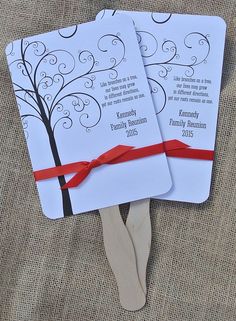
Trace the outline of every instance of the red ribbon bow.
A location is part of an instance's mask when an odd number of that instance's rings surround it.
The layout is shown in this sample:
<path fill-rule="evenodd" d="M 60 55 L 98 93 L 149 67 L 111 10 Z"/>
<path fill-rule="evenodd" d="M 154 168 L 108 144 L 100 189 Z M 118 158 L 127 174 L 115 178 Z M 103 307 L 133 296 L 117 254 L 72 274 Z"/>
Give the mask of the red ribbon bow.
<path fill-rule="evenodd" d="M 171 140 L 163 143 L 148 146 L 139 148 L 135 148 L 131 146 L 119 145 L 109 150 L 90 162 L 86 161 L 77 162 L 36 171 L 34 173 L 35 180 L 37 181 L 73 173 L 77 173 L 61 188 L 65 189 L 78 186 L 84 179 L 88 176 L 92 169 L 105 164 L 116 164 L 145 157 L 151 156 L 163 153 L 165 152 L 167 156 L 174 157 L 189 158 L 207 160 L 213 160 L 214 152 L 209 150 L 191 149 L 188 145 L 181 142 L 177 140 Z"/>

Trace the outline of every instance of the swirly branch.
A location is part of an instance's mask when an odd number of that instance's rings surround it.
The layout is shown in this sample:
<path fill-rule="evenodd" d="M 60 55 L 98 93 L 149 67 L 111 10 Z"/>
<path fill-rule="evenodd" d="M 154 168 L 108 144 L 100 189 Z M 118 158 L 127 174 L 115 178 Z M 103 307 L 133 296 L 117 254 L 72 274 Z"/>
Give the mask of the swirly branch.
<path fill-rule="evenodd" d="M 28 103 L 27 99 L 26 94 L 30 96 L 33 101 L 35 102 L 36 106 L 38 106 L 38 103 L 34 96 L 35 95 L 35 91 L 33 90 L 26 89 L 17 84 L 13 82 L 13 85 L 18 87 L 20 89 L 14 89 L 15 93 L 19 92 L 23 92 L 25 93 L 24 98 L 24 100 L 21 96 L 20 98 L 17 94 L 17 98 L 19 98 L 23 101 L 27 103 Z M 42 101 L 44 102 L 47 109 L 49 115 L 49 109 L 46 100 L 48 100 L 47 95 L 44 96 L 44 97 L 39 94 L 38 94 Z M 37 108 L 32 105 L 31 106 L 39 115 L 41 118 L 41 114 L 40 112 Z"/>
<path fill-rule="evenodd" d="M 173 14 L 165 14 L 168 16 L 162 20 L 159 20 L 157 17 L 157 15 L 161 15 L 163 18 L 164 14 L 160 14 L 153 12 L 151 14 L 151 18 L 153 21 L 154 22 L 158 24 L 163 24 L 169 21 L 172 15 Z"/>
<path fill-rule="evenodd" d="M 28 94 L 34 101 L 37 105 L 37 102 L 33 95 L 36 93 L 32 90 L 23 88 L 23 87 L 13 82 L 13 85 L 18 87 L 20 89 L 14 89 L 14 92 L 24 92 Z"/>
<path fill-rule="evenodd" d="M 37 119 L 43 123 L 42 119 L 39 117 L 35 115 L 29 114 L 23 114 L 22 116 L 21 114 L 21 119 L 23 128 L 25 135 L 26 139 L 28 139 L 29 135 L 28 131 L 26 130 L 28 127 L 28 123 L 27 118 L 31 117 Z"/>
<path fill-rule="evenodd" d="M 20 46 L 21 50 L 20 48 L 21 52 L 21 58 L 26 71 L 26 73 L 31 83 L 33 89 L 34 87 L 35 89 L 35 86 L 33 82 L 31 76 L 31 74 L 32 70 L 31 72 L 29 71 L 27 66 L 25 57 L 26 49 L 29 45 L 25 48 L 25 51 L 24 48 L 24 41 L 22 38 L 21 43 L 21 48 Z M 28 43 L 27 40 L 26 43 Z"/>
<path fill-rule="evenodd" d="M 118 59 L 114 57 L 110 58 L 111 65 L 105 68 L 95 69 L 99 64 L 99 63 L 91 52 L 87 50 L 82 51 L 79 55 L 79 62 L 84 63 L 91 62 L 89 68 L 86 72 L 63 84 L 63 85 L 54 97 L 51 106 L 51 114 L 57 104 L 56 99 L 64 89 L 74 82 L 80 79 L 85 79 L 89 82 L 85 82 L 85 88 L 93 88 L 93 82 L 96 78 L 93 78 L 95 73 L 99 73 L 107 71 L 111 71 L 109 75 L 110 78 L 114 79 L 118 76 L 118 72 L 115 68 L 124 60 L 125 54 L 125 46 L 123 40 L 117 35 L 110 34 L 106 34 L 99 39 L 97 45 L 98 49 L 102 52 L 107 53 L 109 49 L 103 44 L 104 40 L 109 39 L 111 40 L 111 45 L 116 46 L 119 42 L 122 47 L 121 57 Z M 88 86 L 90 82 L 91 86 Z"/>
<path fill-rule="evenodd" d="M 25 60 L 23 63 L 22 59 L 17 59 L 15 60 L 9 64 L 9 68 L 10 67 L 14 64 L 16 64 L 17 69 L 21 70 L 22 75 L 24 76 L 28 76 L 27 70 L 25 69 L 31 68 L 28 70 L 29 74 L 31 74 L 33 69 L 32 65 L 29 61 Z"/>
<path fill-rule="evenodd" d="M 87 105 L 86 101 L 83 101 L 78 95 L 81 93 L 72 93 L 65 95 L 65 96 L 58 100 L 54 107 L 54 109 L 55 109 L 60 112 L 63 111 L 64 107 L 62 103 L 61 103 L 62 101 L 67 99 L 68 98 L 72 98 L 72 100 L 70 102 L 72 106 L 73 106 L 75 111 L 79 112 L 83 111 L 86 105 Z M 51 112 L 50 119 L 51 121 L 52 114 Z"/>
<path fill-rule="evenodd" d="M 83 107 L 84 106 L 82 110 L 86 110 L 85 109 L 85 107 L 89 107 L 89 105 L 92 109 L 92 103 L 94 103 L 98 110 L 98 114 L 95 119 L 94 121 L 92 118 L 91 122 L 88 122 L 91 117 L 89 113 L 87 112 L 82 113 L 79 118 L 79 121 L 82 127 L 86 128 L 87 131 L 89 131 L 89 129 L 96 126 L 99 122 L 101 118 L 101 108 L 99 103 L 95 98 L 88 94 L 82 93 L 81 92 L 81 96 L 85 98 L 84 100 L 80 97 L 83 103 Z M 82 111 L 80 110 L 78 110 L 75 105 L 75 111 L 80 111 L 78 112 Z M 94 113 L 95 112 L 91 113 L 94 117 Z M 84 120 L 85 118 L 85 122 Z"/>
<path fill-rule="evenodd" d="M 145 65 L 146 68 L 150 67 L 154 67 L 158 68 L 158 76 L 164 79 L 167 79 L 168 74 L 172 71 L 172 67 L 168 64 L 152 63 L 153 64 L 149 64 Z"/>
<path fill-rule="evenodd" d="M 66 64 L 64 59 L 62 63 L 59 63 L 57 68 L 58 72 L 62 75 L 67 75 L 74 71 L 75 65 L 75 60 L 72 54 L 65 50 L 61 49 L 56 49 L 58 50 L 53 50 L 44 55 L 39 61 L 36 66 L 34 72 L 34 82 L 36 85 L 36 81 L 37 71 L 39 67 L 42 62 L 47 63 L 48 63 L 51 65 L 55 65 L 58 63 L 58 59 L 59 59 L 56 55 L 56 53 L 61 53 L 65 54 L 69 57 L 72 58 L 72 67 L 68 68 L 67 64 Z"/>
<path fill-rule="evenodd" d="M 27 104 L 32 108 L 41 116 L 41 115 L 35 107 L 30 103 L 21 97 L 17 95 L 16 96 L 17 98 L 21 100 L 25 103 Z"/>
<path fill-rule="evenodd" d="M 81 78 L 85 80 L 84 84 L 85 88 L 94 88 L 94 82 L 96 78 L 95 75 L 90 75 L 92 76 L 88 77 L 85 76 Z"/>
<path fill-rule="evenodd" d="M 22 121 L 23 120 L 28 117 L 32 117 L 37 119 L 41 121 L 42 122 L 43 122 L 41 118 L 35 115 L 29 114 L 24 114 L 22 115 L 21 116 Z"/>
<path fill-rule="evenodd" d="M 26 40 L 23 44 L 25 45 L 23 52 L 24 58 L 26 55 L 28 50 L 32 47 L 34 55 L 38 56 L 42 56 L 47 50 L 45 44 L 43 42 L 39 41 L 34 41 L 30 42 Z"/>
<path fill-rule="evenodd" d="M 192 49 L 192 45 L 187 43 L 189 40 L 190 36 L 194 35 L 197 36 L 195 35 L 202 37 L 198 40 L 198 44 L 202 46 L 202 45 L 207 44 L 207 52 L 204 58 L 199 61 L 198 60 L 196 56 L 192 56 L 193 63 L 192 66 L 196 66 L 204 62 L 206 62 L 207 57 L 209 56 L 210 50 L 210 43 L 208 39 L 208 37 L 209 35 L 204 36 L 204 35 L 198 32 L 191 32 L 193 33 L 189 33 L 184 39 L 184 43 L 187 48 Z"/>
<path fill-rule="evenodd" d="M 98 39 L 97 47 L 100 52 L 110 55 L 107 65 L 99 68 L 99 63 L 95 58 L 94 54 L 86 49 L 79 54 L 79 62 L 85 65 L 87 70 L 80 75 L 66 82 L 64 76 L 72 73 L 75 67 L 75 60 L 71 53 L 63 49 L 49 51 L 44 43 L 40 41 L 21 41 L 21 58 L 14 61 L 22 71 L 23 75 L 28 76 L 33 89 L 25 89 L 19 85 L 15 84 L 16 88 L 16 93 L 24 93 L 24 96 L 16 94 L 17 98 L 33 109 L 36 113 L 36 115 L 28 113 L 23 115 L 22 118 L 26 124 L 25 118 L 30 117 L 38 118 L 43 121 L 49 120 L 51 125 L 53 111 L 63 112 L 63 115 L 53 123 L 53 133 L 57 125 L 62 122 L 63 128 L 69 128 L 73 125 L 69 110 L 64 110 L 63 104 L 66 98 L 72 100 L 72 105 L 75 111 L 82 113 L 79 118 L 80 125 L 88 129 L 95 126 L 101 120 L 101 107 L 97 100 L 92 96 L 84 92 L 77 92 L 71 93 L 61 96 L 67 86 L 79 79 L 84 81 L 83 85 L 87 89 L 93 88 L 96 77 L 94 74 L 109 71 L 109 77 L 113 79 L 117 78 L 118 74 L 117 68 L 125 58 L 125 46 L 123 40 L 117 35 L 107 34 Z M 48 64 L 57 68 L 57 73 L 52 75 L 42 70 L 42 64 Z M 32 58 L 32 54 L 38 57 L 37 61 L 33 66 L 26 58 L 30 54 Z M 59 61 L 65 56 L 70 58 L 71 65 L 68 68 L 67 60 Z M 117 46 L 116 54 L 114 53 L 113 46 Z M 65 35 L 61 33 L 61 37 L 70 37 Z M 52 95 L 55 90 L 54 84 L 56 87 L 56 94 Z M 97 113 L 93 113 L 96 106 Z M 73 33 L 78 29 L 76 27 Z"/>
<path fill-rule="evenodd" d="M 158 114 L 165 108 L 167 99 L 166 93 L 164 88 L 159 82 L 154 79 L 150 77 L 147 77 L 148 80 L 151 93 L 151 94 L 155 94 L 159 92 L 159 88 L 160 89 L 164 97 L 162 104 L 161 102 L 161 108 L 155 113 Z M 158 98 L 159 99 L 159 95 Z M 159 104 L 159 100 L 158 101 Z"/>
<path fill-rule="evenodd" d="M 11 42 L 6 48 L 6 56 L 14 56 L 15 55 L 13 42 Z"/>
<path fill-rule="evenodd" d="M 61 122 L 62 122 L 62 127 L 66 129 L 70 129 L 72 127 L 73 123 L 71 116 L 70 118 L 70 114 L 69 110 L 63 110 L 63 116 L 61 117 L 55 122 L 52 131 L 53 129 L 53 133 L 54 133 L 57 125 Z"/>
<path fill-rule="evenodd" d="M 84 50 L 80 52 L 78 58 L 81 63 L 86 64 L 87 62 L 91 62 L 91 65 L 88 71 L 83 75 L 80 76 L 82 77 L 90 73 L 93 69 L 96 64 L 97 66 L 99 62 L 95 60 L 95 58 L 93 54 L 88 50 Z"/>
<path fill-rule="evenodd" d="M 149 58 L 153 56 L 154 56 L 158 49 L 158 43 L 154 35 L 149 32 L 145 31 L 136 31 L 137 36 L 139 45 L 141 52 L 142 57 Z M 151 42 L 154 43 L 153 48 L 150 49 L 150 46 Z M 144 39 L 144 37 L 146 37 L 146 44 Z"/>
<path fill-rule="evenodd" d="M 109 51 L 108 50 L 106 46 L 104 46 L 104 42 L 102 45 L 103 40 L 108 38 L 112 38 L 111 44 L 115 46 L 119 43 L 121 44 L 123 49 L 122 51 L 122 55 L 120 59 L 116 59 L 115 57 L 111 57 L 109 61 L 113 63 L 113 65 L 109 67 L 104 70 L 98 70 L 98 72 L 107 70 L 112 69 L 118 66 L 124 60 L 125 54 L 125 45 L 123 41 L 119 36 L 117 33 L 117 35 L 111 34 L 107 34 L 103 36 L 98 40 L 97 46 L 100 51 L 105 53 Z"/>
<path fill-rule="evenodd" d="M 164 53 L 168 53 L 170 52 L 172 54 L 170 58 L 163 62 L 161 63 L 163 64 L 167 64 L 172 61 L 173 61 L 174 58 L 179 58 L 179 55 L 177 53 L 177 47 L 175 43 L 173 41 L 169 40 L 165 40 L 162 45 L 162 50 Z"/>
<path fill-rule="evenodd" d="M 45 73 L 47 72 L 41 72 L 40 75 L 42 78 L 39 80 L 37 85 L 36 85 L 38 90 L 40 90 L 40 86 L 43 89 L 47 89 L 47 88 L 52 86 L 53 82 L 53 78 L 50 76 Z"/>
<path fill-rule="evenodd" d="M 188 49 L 192 49 L 193 47 L 192 45 L 188 44 L 189 38 L 193 35 L 197 35 L 202 37 L 198 40 L 198 44 L 201 45 L 207 44 L 207 51 L 203 58 L 199 60 L 194 54 L 191 58 L 191 62 L 189 63 L 180 63 L 174 62 L 174 59 L 179 59 L 180 57 L 178 53 L 177 52 L 177 47 L 175 43 L 173 41 L 169 40 L 164 41 L 162 45 L 162 51 L 167 53 L 168 52 L 172 52 L 171 58 L 169 58 L 166 60 L 161 62 L 157 62 L 148 64 L 145 64 L 145 67 L 156 66 L 161 66 L 163 72 L 159 73 L 159 77 L 165 78 L 172 69 L 171 66 L 175 66 L 184 67 L 188 69 L 184 72 L 187 77 L 190 77 L 194 75 L 194 67 L 201 64 L 201 63 L 206 62 L 206 60 L 210 52 L 210 45 L 209 41 L 206 36 L 200 33 L 196 32 L 193 32 L 189 34 L 184 38 L 184 44 Z"/>
<path fill-rule="evenodd" d="M 65 28 L 60 30 L 60 28 L 58 31 L 59 35 L 63 38 L 68 39 L 74 36 L 76 33 L 78 29 L 78 25 L 76 25 L 74 26 L 69 28 Z M 73 28 L 75 29 L 71 32 L 73 33 L 71 33 L 67 35 L 68 34 L 64 34 L 62 33 L 69 30 L 67 29 L 71 29 Z"/>
<path fill-rule="evenodd" d="M 82 92 L 75 92 L 68 94 L 63 97 L 57 101 L 55 105 L 57 110 L 59 111 L 63 111 L 63 103 L 61 103 L 67 99 L 71 99 L 70 103 L 73 107 L 75 111 L 80 113 L 86 109 L 84 108 L 93 108 L 93 106 L 96 106 L 98 112 L 96 115 L 93 109 L 90 116 L 90 112 L 85 112 L 79 117 L 79 121 L 82 127 L 86 128 L 86 130 L 90 129 L 98 124 L 101 118 L 101 108 L 99 102 L 92 96 L 86 93 Z M 85 119 L 87 121 L 84 121 L 84 117 Z M 68 106 L 68 101 L 67 104 Z"/>

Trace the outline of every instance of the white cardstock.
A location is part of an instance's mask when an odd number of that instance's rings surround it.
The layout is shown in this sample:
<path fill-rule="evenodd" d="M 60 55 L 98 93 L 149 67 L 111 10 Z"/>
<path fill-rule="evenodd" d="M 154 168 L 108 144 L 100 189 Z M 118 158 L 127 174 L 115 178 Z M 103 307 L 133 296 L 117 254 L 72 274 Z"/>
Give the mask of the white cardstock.
<path fill-rule="evenodd" d="M 15 41 L 7 45 L 6 52 L 14 89 L 34 171 L 80 161 L 89 161 L 118 145 L 128 145 L 136 148 L 161 143 L 162 139 L 156 119 L 155 111 L 132 20 L 125 15 L 113 17 L 103 21 L 91 22 Z M 38 181 L 37 185 L 43 211 L 46 216 L 53 219 L 92 210 L 149 197 L 165 193 L 170 189 L 172 184 L 165 153 L 113 165 L 105 165 L 95 168 L 79 186 L 62 191 L 57 177 Z M 75 174 L 69 174 L 62 178 L 66 182 Z"/>
<path fill-rule="evenodd" d="M 215 141 L 223 57 L 225 39 L 226 25 L 222 18 L 214 16 L 189 15 L 143 12 L 135 12 L 112 10 L 103 10 L 97 16 L 97 20 L 121 14 L 129 15 L 133 19 L 136 29 L 137 36 L 158 119 L 164 141 L 171 139 L 176 139 L 188 144 L 192 149 L 214 150 Z M 213 160 L 204 160 L 168 157 L 173 183 L 171 190 L 164 195 L 156 197 L 160 199 L 183 201 L 197 203 L 203 202 L 209 197 Z"/>

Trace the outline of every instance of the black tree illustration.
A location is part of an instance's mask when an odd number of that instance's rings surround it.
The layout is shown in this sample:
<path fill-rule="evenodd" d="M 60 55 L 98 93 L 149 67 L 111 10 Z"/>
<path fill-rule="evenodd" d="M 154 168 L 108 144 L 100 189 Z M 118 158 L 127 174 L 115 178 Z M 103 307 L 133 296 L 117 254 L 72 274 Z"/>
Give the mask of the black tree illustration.
<path fill-rule="evenodd" d="M 158 39 L 150 32 L 146 30 L 138 30 L 134 20 L 133 22 L 136 28 L 137 38 L 147 74 L 150 90 L 153 95 L 157 93 L 157 98 L 155 101 L 156 114 L 160 114 L 165 107 L 167 102 L 166 88 L 164 80 L 167 80 L 168 76 L 174 69 L 178 68 L 183 70 L 185 76 L 191 78 L 195 72 L 195 67 L 203 63 L 207 63 L 207 59 L 210 53 L 210 49 L 209 34 L 205 35 L 197 31 L 188 33 L 184 38 L 182 42 L 177 43 L 170 39 L 163 39 L 165 40 Z M 150 12 L 150 22 L 158 25 L 162 25 L 170 22 L 173 15 L 168 13 L 162 13 Z M 98 15 L 99 19 L 103 19 L 107 17 L 116 15 L 121 12 L 118 10 L 108 10 L 104 9 Z M 182 45 L 182 50 L 177 48 Z"/>
<path fill-rule="evenodd" d="M 192 77 L 195 72 L 195 67 L 203 63 L 206 63 L 210 52 L 210 48 L 209 35 L 204 35 L 198 32 L 193 32 L 189 33 L 184 37 L 183 44 L 184 51 L 181 56 L 178 52 L 178 46 L 173 40 L 165 39 L 160 45 L 154 35 L 146 31 L 136 31 L 138 41 L 140 48 L 141 54 L 144 60 L 144 65 L 146 69 L 150 88 L 152 94 L 159 93 L 158 97 L 160 102 L 160 106 L 157 111 L 157 114 L 161 112 L 166 106 L 167 98 L 165 87 L 159 80 L 166 80 L 170 72 L 175 68 L 182 68 L 186 77 Z M 152 14 L 152 20 L 156 23 L 165 23 L 170 20 L 171 15 L 169 15 L 167 19 L 159 22 L 153 18 Z M 150 75 L 154 73 L 154 77 Z"/>
<path fill-rule="evenodd" d="M 101 118 L 101 106 L 92 93 L 95 83 L 97 73 L 108 71 L 111 79 L 117 78 L 118 74 L 116 67 L 124 60 L 125 52 L 125 46 L 119 35 L 107 34 L 99 38 L 96 50 L 99 60 L 95 60 L 95 55 L 89 50 L 78 51 L 78 55 L 76 58 L 68 51 L 64 49 L 60 49 L 50 50 L 42 41 L 34 40 L 30 41 L 24 39 L 19 42 L 13 43 L 9 46 L 7 54 L 10 68 L 12 75 L 14 89 L 20 111 L 23 127 L 28 138 L 28 122 L 29 118 L 37 119 L 43 126 L 46 131 L 54 162 L 56 167 L 62 165 L 55 134 L 56 129 L 60 123 L 64 129 L 68 129 L 72 127 L 73 123 L 72 111 L 80 114 L 79 119 L 79 123 L 87 132 L 98 124 Z M 64 216 L 68 216 L 73 215 L 72 207 L 68 189 L 61 190 Z M 59 176 L 58 181 L 61 188 L 66 182 L 64 176 Z M 76 34 L 77 27 L 71 36 L 63 36 L 62 32 L 58 32 L 59 36 L 63 38 L 70 38 Z"/>

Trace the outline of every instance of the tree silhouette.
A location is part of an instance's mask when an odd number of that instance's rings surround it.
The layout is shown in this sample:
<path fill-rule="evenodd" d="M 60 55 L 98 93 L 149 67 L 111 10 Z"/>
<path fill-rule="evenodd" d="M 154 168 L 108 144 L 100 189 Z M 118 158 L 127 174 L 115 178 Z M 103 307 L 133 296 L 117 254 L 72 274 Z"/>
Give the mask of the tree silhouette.
<path fill-rule="evenodd" d="M 13 82 L 13 86 L 20 111 L 23 126 L 27 139 L 29 134 L 28 121 L 31 118 L 35 119 L 42 123 L 47 135 L 55 166 L 62 165 L 55 135 L 57 127 L 61 124 L 63 128 L 68 129 L 72 127 L 73 123 L 71 111 L 80 113 L 79 120 L 80 125 L 88 131 L 99 123 L 102 113 L 100 104 L 92 94 L 96 78 L 96 73 L 107 72 L 110 79 L 116 79 L 118 75 L 116 68 L 121 62 L 125 60 L 125 46 L 119 35 L 106 34 L 98 39 L 96 50 L 99 59 L 96 59 L 94 54 L 88 50 L 78 51 L 78 56 L 74 57 L 70 52 L 64 49 L 57 49 L 49 50 L 48 46 L 41 41 L 37 40 L 22 40 L 11 43 L 7 48 L 7 52 L 8 60 Z M 73 214 L 69 191 L 66 189 L 61 191 L 64 216 L 69 216 Z M 61 41 L 74 37 L 78 28 L 76 25 L 72 35 L 63 35 L 62 31 L 55 32 L 55 36 L 60 37 Z M 58 181 L 61 188 L 66 182 L 64 176 L 59 176 Z"/>

